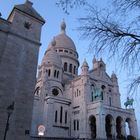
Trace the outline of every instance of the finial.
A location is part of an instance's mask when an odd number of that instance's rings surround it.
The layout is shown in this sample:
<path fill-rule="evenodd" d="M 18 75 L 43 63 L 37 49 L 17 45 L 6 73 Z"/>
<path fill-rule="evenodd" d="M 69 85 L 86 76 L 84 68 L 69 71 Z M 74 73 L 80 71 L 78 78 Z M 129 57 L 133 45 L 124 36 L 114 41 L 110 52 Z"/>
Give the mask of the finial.
<path fill-rule="evenodd" d="M 61 33 L 65 33 L 66 25 L 65 20 L 64 22 L 64 18 L 61 24 Z"/>
<path fill-rule="evenodd" d="M 83 66 L 89 67 L 88 66 L 88 64 L 85 57 L 84 60 L 82 67 Z"/>
<path fill-rule="evenodd" d="M 102 61 L 102 57 L 101 56 L 100 61 Z"/>
<path fill-rule="evenodd" d="M 25 4 L 30 7 L 32 7 L 33 3 L 31 1 L 27 0 L 26 0 Z"/>
<path fill-rule="evenodd" d="M 93 63 L 96 63 L 96 59 L 94 54 L 93 61 Z"/>
<path fill-rule="evenodd" d="M 53 39 L 51 43 L 52 46 L 55 46 L 56 45 L 56 41 L 54 36 Z"/>

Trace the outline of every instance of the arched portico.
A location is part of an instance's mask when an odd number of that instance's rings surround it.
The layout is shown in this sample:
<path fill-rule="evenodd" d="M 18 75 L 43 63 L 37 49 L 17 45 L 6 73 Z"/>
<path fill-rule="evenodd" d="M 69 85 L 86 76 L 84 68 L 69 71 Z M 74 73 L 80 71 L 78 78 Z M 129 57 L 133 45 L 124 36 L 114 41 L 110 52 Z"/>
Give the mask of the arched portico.
<path fill-rule="evenodd" d="M 94 139 L 96 139 L 96 134 L 97 136 L 96 132 L 97 134 L 96 129 L 96 117 L 93 115 L 92 114 L 89 118 L 89 125 L 91 134 L 91 138 Z"/>
<path fill-rule="evenodd" d="M 123 125 L 123 121 L 122 117 L 118 116 L 116 119 L 116 134 L 117 132 L 116 138 L 119 139 L 123 139 L 124 138 Z"/>
<path fill-rule="evenodd" d="M 105 125 L 106 135 L 107 139 L 112 139 L 114 135 L 114 130 L 113 125 L 114 127 L 113 123 L 114 125 L 114 120 L 112 116 L 113 115 L 108 114 L 105 118 Z"/>

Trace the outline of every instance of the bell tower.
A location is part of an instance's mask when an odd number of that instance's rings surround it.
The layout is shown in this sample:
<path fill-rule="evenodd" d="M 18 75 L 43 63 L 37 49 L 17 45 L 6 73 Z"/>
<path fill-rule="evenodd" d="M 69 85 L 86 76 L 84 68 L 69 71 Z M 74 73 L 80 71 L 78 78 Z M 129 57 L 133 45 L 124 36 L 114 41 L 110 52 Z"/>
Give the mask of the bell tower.
<path fill-rule="evenodd" d="M 0 138 L 3 139 L 5 134 L 6 140 L 29 140 L 30 138 L 31 116 L 32 118 L 33 95 L 36 78 L 36 73 L 38 57 L 39 48 L 41 44 L 40 42 L 41 28 L 45 22 L 43 18 L 39 15 L 33 7 L 32 8 L 33 3 L 27 0 L 24 4 L 18 5 L 16 4 L 8 18 L 8 20 L 0 19 L 3 22 L 0 25 L 0 37 L 2 41 L 2 45 L 0 42 L 0 55 L 1 53 L 0 62 L 0 80 L 4 82 L 0 82 L 0 95 L 1 99 L 0 104 Z M 9 108 L 12 109 L 9 117 Z M 6 124 L 8 120 L 8 125 Z"/>

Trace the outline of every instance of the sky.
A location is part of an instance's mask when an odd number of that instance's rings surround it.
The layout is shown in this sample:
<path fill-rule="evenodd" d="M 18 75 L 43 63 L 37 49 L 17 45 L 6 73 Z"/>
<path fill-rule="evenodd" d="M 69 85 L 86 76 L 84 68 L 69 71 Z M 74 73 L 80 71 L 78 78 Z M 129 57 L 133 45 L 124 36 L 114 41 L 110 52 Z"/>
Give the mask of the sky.
<path fill-rule="evenodd" d="M 38 64 L 40 64 L 48 45 L 52 38 L 60 33 L 60 25 L 64 18 L 67 27 L 66 32 L 69 37 L 71 37 L 75 44 L 78 52 L 79 54 L 79 59 L 81 65 L 86 57 L 86 59 L 89 65 L 90 69 L 92 69 L 92 60 L 94 55 L 93 52 L 89 52 L 88 50 L 89 46 L 89 40 L 87 40 L 81 39 L 80 34 L 77 30 L 77 27 L 81 24 L 78 22 L 78 18 L 84 16 L 85 14 L 85 10 L 79 8 L 71 11 L 70 15 L 66 15 L 60 8 L 55 5 L 56 0 L 30 0 L 33 2 L 33 6 L 40 14 L 45 20 L 46 22 L 42 29 L 41 40 L 42 46 L 41 44 L 39 55 L 39 59 Z M 127 91 L 127 84 L 126 82 L 128 73 L 125 71 L 118 69 L 118 66 L 112 61 L 108 61 L 107 57 L 104 56 L 106 55 L 102 55 L 103 59 L 106 64 L 107 74 L 111 75 L 113 71 L 116 73 L 118 78 L 121 96 L 122 105 L 124 108 L 123 104 L 126 100 L 127 95 L 125 94 L 129 91 Z M 14 6 L 14 5 L 21 4 L 25 2 L 25 0 L 0 0 L 0 11 L 1 13 L 3 18 L 7 19 L 7 18 L 11 11 Z M 140 105 L 137 100 L 136 102 L 135 100 L 134 104 L 138 124 L 139 124 L 139 135 L 140 133 L 140 112 L 139 107 L 140 109 Z M 105 4 L 102 0 L 95 1 L 95 3 L 101 7 Z M 80 72 L 80 66 L 79 68 L 79 74 Z"/>

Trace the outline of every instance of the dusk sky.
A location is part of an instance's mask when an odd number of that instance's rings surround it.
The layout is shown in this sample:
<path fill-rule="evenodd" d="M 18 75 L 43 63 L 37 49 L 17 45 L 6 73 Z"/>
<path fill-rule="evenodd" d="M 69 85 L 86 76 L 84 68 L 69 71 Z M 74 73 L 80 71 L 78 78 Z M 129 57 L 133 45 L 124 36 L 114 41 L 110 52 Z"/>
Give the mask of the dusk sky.
<path fill-rule="evenodd" d="M 92 52 L 88 52 L 89 46 L 89 40 L 86 40 L 80 39 L 80 34 L 76 29 L 79 25 L 80 24 L 77 19 L 77 18 L 81 17 L 85 15 L 85 11 L 83 7 L 78 9 L 72 10 L 70 14 L 71 15 L 66 15 L 60 8 L 55 5 L 56 0 L 30 0 L 33 2 L 33 6 L 40 14 L 45 20 L 46 22 L 42 29 L 41 41 L 42 45 L 40 48 L 39 59 L 39 64 L 40 64 L 45 51 L 46 50 L 49 43 L 52 39 L 52 38 L 60 33 L 60 25 L 63 19 L 65 20 L 67 26 L 66 31 L 67 35 L 72 38 L 76 46 L 77 50 L 79 54 L 79 60 L 81 65 L 84 60 L 85 57 L 87 61 L 91 70 L 92 66 L 92 60 L 94 55 Z M 122 105 L 123 107 L 123 103 L 126 101 L 127 93 L 127 81 L 126 83 L 128 73 L 125 71 L 118 69 L 118 65 L 116 65 L 114 61 L 108 61 L 104 54 L 97 59 L 99 59 L 102 57 L 102 58 L 106 64 L 107 74 L 111 75 L 113 70 L 115 72 L 118 78 L 120 89 L 121 97 L 122 101 Z M 3 19 L 4 17 L 6 20 L 11 11 L 15 4 L 16 5 L 21 4 L 25 2 L 25 0 L 0 0 L 0 11 L 2 15 Z M 139 135 L 140 133 L 140 103 L 138 103 L 138 99 L 136 102 L 135 100 L 134 106 L 136 107 L 136 111 L 137 120 L 139 127 Z M 102 6 L 106 3 L 100 2 L 103 0 L 98 0 L 97 6 Z M 81 70 L 79 66 L 79 74 Z"/>

